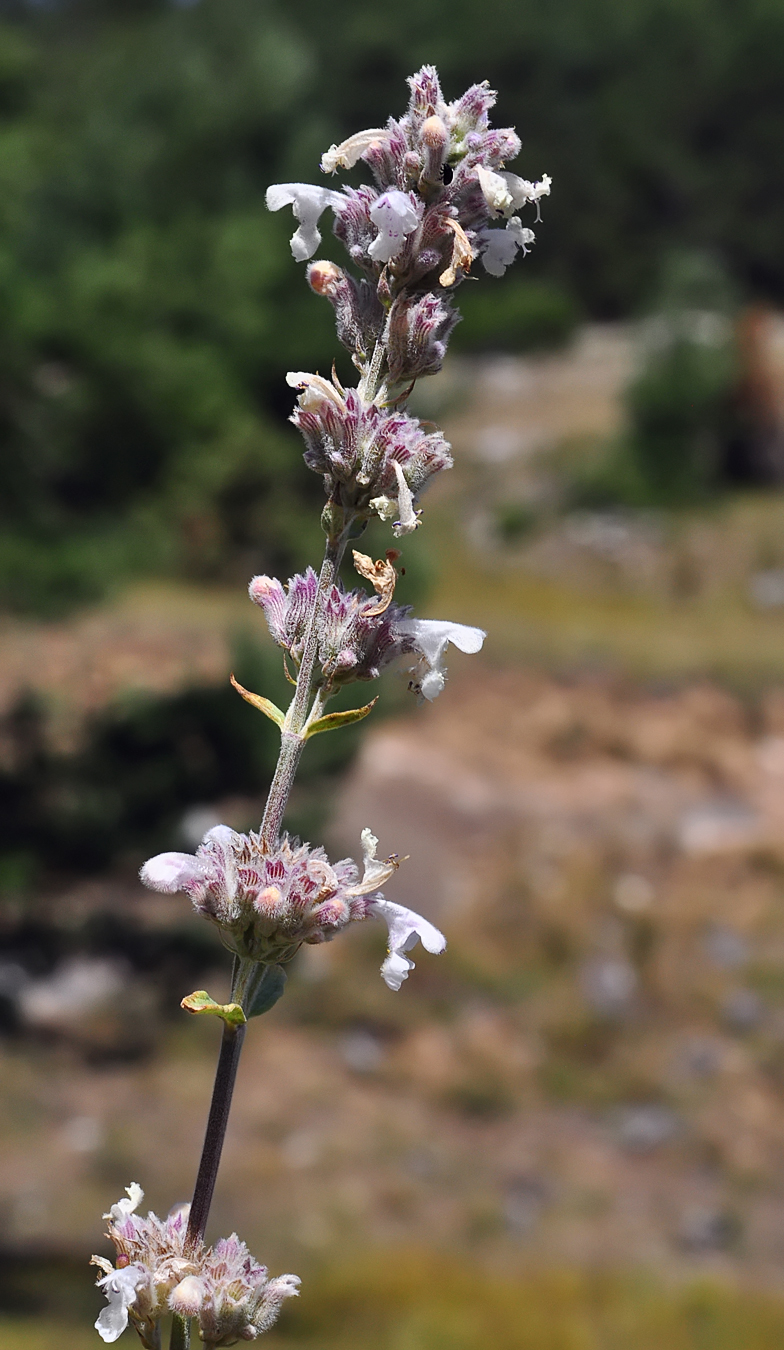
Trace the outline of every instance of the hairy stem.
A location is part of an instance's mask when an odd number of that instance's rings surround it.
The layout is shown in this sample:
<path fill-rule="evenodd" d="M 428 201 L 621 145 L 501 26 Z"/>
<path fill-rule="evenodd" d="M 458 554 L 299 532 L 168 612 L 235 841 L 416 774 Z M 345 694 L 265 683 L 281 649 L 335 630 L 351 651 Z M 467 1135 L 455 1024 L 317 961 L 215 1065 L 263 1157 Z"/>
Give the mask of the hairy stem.
<path fill-rule="evenodd" d="M 310 617 L 293 700 L 287 714 L 281 736 L 281 747 L 278 761 L 268 796 L 260 831 L 262 847 L 269 852 L 276 843 L 305 742 L 302 732 L 307 718 L 318 651 L 318 632 L 317 617 L 327 593 L 335 582 L 347 541 L 347 530 L 339 538 L 328 538 L 312 612 Z"/>
<path fill-rule="evenodd" d="M 190 1342 L 190 1332 L 191 1326 L 190 1319 L 176 1313 L 173 1318 L 169 1346 L 169 1350 L 189 1350 Z"/>
<path fill-rule="evenodd" d="M 338 538 L 328 538 L 312 613 L 310 617 L 293 700 L 284 725 L 278 762 L 269 793 L 261 828 L 261 846 L 270 851 L 275 846 L 305 741 L 303 731 L 307 718 L 318 651 L 317 617 L 326 595 L 336 579 L 348 536 L 347 528 Z M 233 1092 L 246 1026 L 234 1027 L 224 1024 L 223 1032 L 204 1144 L 193 1195 L 185 1246 L 193 1251 L 204 1236 L 224 1143 Z M 251 988 L 255 964 L 242 961 L 236 970 L 232 997 L 244 1005 Z M 173 1350 L 187 1350 L 186 1343 L 173 1344 Z"/>

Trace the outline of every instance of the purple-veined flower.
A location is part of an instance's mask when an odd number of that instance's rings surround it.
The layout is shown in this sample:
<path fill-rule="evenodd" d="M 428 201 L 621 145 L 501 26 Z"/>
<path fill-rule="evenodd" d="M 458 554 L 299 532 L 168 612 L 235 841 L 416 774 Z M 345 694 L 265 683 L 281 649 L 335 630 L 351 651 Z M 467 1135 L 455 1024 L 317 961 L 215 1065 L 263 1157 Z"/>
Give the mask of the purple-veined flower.
<path fill-rule="evenodd" d="M 385 901 L 380 889 L 398 867 L 397 858 L 377 859 L 377 839 L 368 828 L 362 830 L 363 876 L 350 858 L 331 865 L 323 849 L 296 843 L 284 835 L 273 851 L 265 851 L 257 834 L 242 835 L 221 824 L 208 832 L 195 854 L 169 852 L 152 857 L 141 869 L 141 879 L 149 888 L 166 893 L 181 891 L 189 896 L 196 909 L 217 924 L 224 943 L 239 955 L 265 964 L 289 961 L 303 942 L 318 943 L 331 939 L 351 922 L 363 920 L 370 914 L 396 921 L 389 943 L 399 941 L 399 915 L 406 914 L 411 933 L 422 931 L 428 951 L 442 951 L 447 944 L 432 937 L 436 930 L 421 916 Z M 391 988 L 399 988 L 399 982 L 389 982 L 386 967 L 381 971 Z"/>
<path fill-rule="evenodd" d="M 151 1212 L 145 1217 L 135 1213 L 144 1196 L 140 1186 L 133 1182 L 127 1189 L 127 1196 L 113 1205 L 107 1215 L 108 1235 L 116 1250 L 116 1267 L 104 1257 L 94 1256 L 91 1261 L 105 1273 L 96 1281 L 108 1300 L 94 1325 L 106 1344 L 116 1341 L 131 1321 L 147 1350 L 159 1350 L 161 1318 L 170 1311 L 197 1318 L 202 1341 L 213 1347 L 233 1345 L 238 1340 L 250 1340 L 273 1324 L 285 1299 L 298 1293 L 299 1277 L 289 1274 L 270 1280 L 266 1268 L 257 1264 L 236 1234 L 207 1248 L 201 1241 L 186 1246 L 188 1206 L 176 1206 L 164 1221 Z"/>
<path fill-rule="evenodd" d="M 369 210 L 371 220 L 378 230 L 378 235 L 369 248 L 369 256 L 376 262 L 388 263 L 398 256 L 405 244 L 407 238 L 417 227 L 423 211 L 423 204 L 417 202 L 411 193 L 404 193 L 396 189 L 391 189 L 378 197 Z"/>

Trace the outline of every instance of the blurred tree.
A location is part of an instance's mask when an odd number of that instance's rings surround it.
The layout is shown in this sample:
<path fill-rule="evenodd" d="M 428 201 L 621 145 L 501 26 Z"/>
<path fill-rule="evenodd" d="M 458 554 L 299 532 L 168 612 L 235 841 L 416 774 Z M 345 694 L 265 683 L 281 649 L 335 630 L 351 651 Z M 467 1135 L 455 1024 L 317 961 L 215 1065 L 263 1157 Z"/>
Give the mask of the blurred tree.
<path fill-rule="evenodd" d="M 710 249 L 724 261 L 743 293 L 784 299 L 782 158 L 784 154 L 784 8 L 773 0 L 553 0 L 491 0 L 478 18 L 468 0 L 430 6 L 399 0 L 393 25 L 379 8 L 301 0 L 295 11 L 278 0 L 49 0 L 39 3 L 6 0 L 0 47 L 0 447 L 6 471 L 1 517 L 0 596 L 7 604 L 53 608 L 100 593 L 112 577 L 140 567 L 186 569 L 206 577 L 264 567 L 285 570 L 306 556 L 304 498 L 319 491 L 300 464 L 298 442 L 282 428 L 290 401 L 281 377 L 287 368 L 327 367 L 335 349 L 330 310 L 308 294 L 285 245 L 289 221 L 265 214 L 262 195 L 269 181 L 314 176 L 322 148 L 405 103 L 405 77 L 423 59 L 438 64 L 448 97 L 484 76 L 500 91 L 498 120 L 516 123 L 525 143 L 518 170 L 556 180 L 534 256 L 522 266 L 514 314 L 505 315 L 506 340 L 520 346 L 536 340 L 537 311 L 557 336 L 572 305 L 598 317 L 633 313 L 651 297 L 663 256 L 677 246 Z M 493 308 L 494 283 L 485 278 L 468 299 L 480 346 Z M 472 346 L 470 321 L 461 340 Z"/>
<path fill-rule="evenodd" d="M 6 604 L 52 610 L 101 593 L 108 579 L 132 569 L 182 567 L 202 577 L 288 567 L 304 556 L 309 541 L 301 501 L 319 490 L 301 463 L 298 440 L 272 427 L 267 411 L 271 386 L 295 356 L 287 330 L 285 225 L 263 211 L 263 189 L 287 111 L 300 98 L 308 61 L 298 45 L 268 24 L 250 41 L 243 20 L 250 7 L 234 4 L 215 22 L 183 31 L 175 13 L 156 17 L 154 34 L 143 22 L 94 27 L 77 42 L 27 45 L 16 30 L 0 30 L 0 300 L 5 320 L 0 337 L 0 443 L 6 470 L 1 512 L 0 591 Z M 303 337 L 296 361 L 327 359 L 334 340 L 325 306 L 304 324 L 290 316 Z"/>

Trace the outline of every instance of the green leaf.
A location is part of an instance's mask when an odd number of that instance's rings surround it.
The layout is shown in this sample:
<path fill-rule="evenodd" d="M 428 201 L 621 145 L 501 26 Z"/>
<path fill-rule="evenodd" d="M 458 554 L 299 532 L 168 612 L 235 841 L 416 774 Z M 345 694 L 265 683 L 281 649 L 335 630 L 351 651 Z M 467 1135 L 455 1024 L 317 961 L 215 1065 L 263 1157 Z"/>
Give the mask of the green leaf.
<path fill-rule="evenodd" d="M 230 677 L 231 684 L 247 702 L 262 712 L 281 728 L 285 719 L 285 714 L 269 700 L 248 690 L 241 686 L 232 673 Z"/>
<path fill-rule="evenodd" d="M 252 986 L 252 991 L 248 1000 L 247 1019 L 261 1015 L 271 1009 L 284 992 L 287 979 L 286 971 L 279 965 L 258 966 L 261 973 L 258 979 Z"/>
<path fill-rule="evenodd" d="M 372 710 L 377 700 L 377 696 L 368 704 L 360 708 L 328 714 L 318 719 L 305 729 L 305 738 L 307 739 L 316 734 L 345 727 L 364 719 Z"/>
<path fill-rule="evenodd" d="M 205 1014 L 217 1016 L 230 1026 L 238 1026 L 244 1024 L 247 1019 L 240 1005 L 236 1003 L 220 1005 L 204 990 L 198 990 L 182 999 L 181 1007 L 185 1010 L 195 1014 Z"/>

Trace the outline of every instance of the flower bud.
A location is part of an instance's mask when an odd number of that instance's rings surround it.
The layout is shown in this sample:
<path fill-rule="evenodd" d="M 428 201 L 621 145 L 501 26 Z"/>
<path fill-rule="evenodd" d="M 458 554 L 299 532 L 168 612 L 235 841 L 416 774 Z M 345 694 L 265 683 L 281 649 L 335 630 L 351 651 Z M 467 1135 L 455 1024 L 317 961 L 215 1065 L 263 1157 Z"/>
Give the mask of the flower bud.
<path fill-rule="evenodd" d="M 452 464 L 449 446 L 438 432 L 427 433 L 419 421 L 401 412 L 382 410 L 374 404 L 365 404 L 355 390 L 348 390 L 343 400 L 314 402 L 313 397 L 301 398 L 292 418 L 305 440 L 305 463 L 315 471 L 322 474 L 331 509 L 339 505 L 365 520 L 375 511 L 374 501 L 384 498 L 400 502 L 401 494 L 400 472 L 404 480 L 403 498 L 407 501 L 410 493 L 415 499 L 433 475 Z"/>
<path fill-rule="evenodd" d="M 366 359 L 370 356 L 383 329 L 385 318 L 385 313 L 374 288 L 365 281 L 358 282 L 343 270 L 328 261 L 319 261 L 309 266 L 308 280 L 312 290 L 317 294 L 325 297 L 332 305 L 335 311 L 336 327 L 338 339 L 350 352 Z"/>
<path fill-rule="evenodd" d="M 440 179 L 449 142 L 448 131 L 442 119 L 437 114 L 425 119 L 420 131 L 420 141 L 423 163 L 422 179 L 427 183 L 436 184 Z"/>
<path fill-rule="evenodd" d="M 309 265 L 307 272 L 307 280 L 313 291 L 317 294 L 329 297 L 334 293 L 336 287 L 345 276 L 344 271 L 329 261 L 318 261 Z"/>
<path fill-rule="evenodd" d="M 434 115 L 425 120 L 421 127 L 420 138 L 423 145 L 428 151 L 436 150 L 443 151 L 448 143 L 448 134 L 445 124 L 439 116 Z"/>
<path fill-rule="evenodd" d="M 187 1317 L 197 1316 L 204 1299 L 204 1287 L 202 1281 L 194 1275 L 188 1275 L 176 1285 L 169 1297 L 169 1307 L 174 1312 Z"/>
<path fill-rule="evenodd" d="M 436 373 L 441 369 L 449 337 L 460 316 L 447 300 L 431 293 L 413 297 L 404 293 L 395 302 L 391 310 L 387 332 L 388 342 L 388 363 L 392 379 L 396 382 L 411 381 L 421 376 Z"/>

